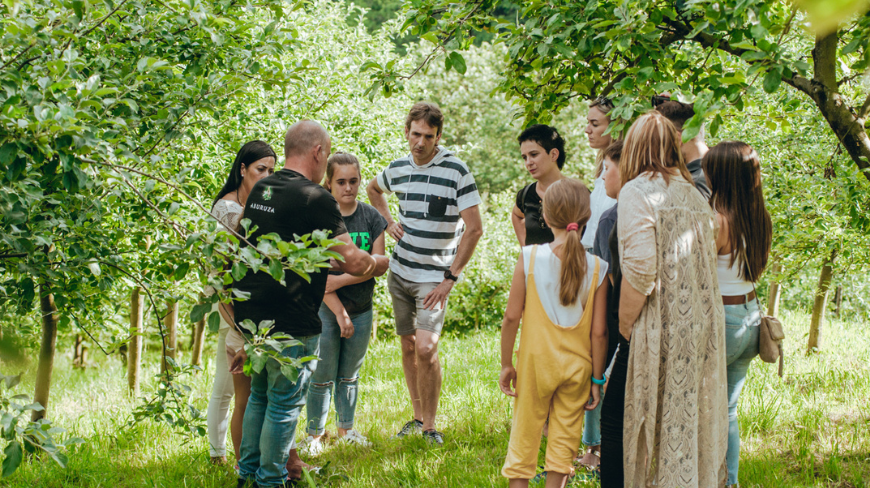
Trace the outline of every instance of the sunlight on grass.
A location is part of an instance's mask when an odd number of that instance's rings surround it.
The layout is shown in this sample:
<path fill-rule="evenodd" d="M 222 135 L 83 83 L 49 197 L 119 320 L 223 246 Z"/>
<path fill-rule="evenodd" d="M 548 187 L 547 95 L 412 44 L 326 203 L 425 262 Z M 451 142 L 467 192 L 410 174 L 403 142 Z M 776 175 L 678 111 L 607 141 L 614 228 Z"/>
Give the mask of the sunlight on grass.
<path fill-rule="evenodd" d="M 870 487 L 870 332 L 864 323 L 830 320 L 825 325 L 821 351 L 808 357 L 804 355 L 809 316 L 784 313 L 782 318 L 787 330 L 785 379 L 776 377 L 776 366 L 756 360 L 750 368 L 739 409 L 743 443 L 740 478 L 742 487 Z M 497 389 L 499 333 L 490 331 L 459 338 L 445 337 L 440 350 L 445 379 L 438 420 L 446 441 L 444 448 L 429 448 L 421 437 L 395 441 L 389 439 L 412 415 L 402 374 L 397 340 L 382 340 L 372 344 L 363 372 L 356 428 L 374 443 L 370 449 L 341 445 L 328 440 L 325 454 L 309 462 L 329 466 L 327 471 L 345 478 L 333 477 L 330 484 L 351 487 L 465 487 L 507 486 L 499 473 L 509 438 L 511 404 Z M 98 359 L 98 365 L 83 371 L 71 369 L 69 357 L 63 356 L 56 361 L 50 417 L 73 434 L 85 438 L 86 444 L 73 448 L 67 470 L 39 458 L 26 462 L 16 474 L 0 483 L 13 488 L 54 487 L 235 487 L 235 476 L 231 466 L 211 467 L 205 439 L 183 439 L 165 426 L 149 423 L 129 426 L 133 401 L 127 397 L 125 371 L 118 359 Z M 212 380 L 213 352 L 207 353 L 204 369 L 193 381 L 196 407 L 205 410 Z M 153 392 L 157 361 L 153 352 L 144 373 L 143 392 Z M 34 372 L 30 370 L 20 392 L 31 392 Z M 326 431 L 335 433 L 334 419 L 331 415 Z M 597 486 L 597 483 L 578 483 L 574 486 Z M 301 426 L 296 438 L 304 438 Z"/>

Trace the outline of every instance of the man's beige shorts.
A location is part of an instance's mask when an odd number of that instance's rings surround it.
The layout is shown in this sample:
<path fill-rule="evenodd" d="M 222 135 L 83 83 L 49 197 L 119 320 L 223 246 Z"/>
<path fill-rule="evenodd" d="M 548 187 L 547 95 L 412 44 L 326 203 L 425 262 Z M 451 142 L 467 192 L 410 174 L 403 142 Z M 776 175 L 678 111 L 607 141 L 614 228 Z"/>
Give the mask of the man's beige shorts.
<path fill-rule="evenodd" d="M 417 329 L 422 329 L 440 335 L 443 325 L 446 306 L 442 307 L 440 303 L 435 305 L 434 309 L 424 310 L 423 302 L 427 294 L 437 287 L 441 283 L 416 283 L 403 279 L 391 271 L 388 278 L 388 287 L 393 300 L 393 308 L 396 321 L 396 333 L 401 336 L 414 334 Z"/>

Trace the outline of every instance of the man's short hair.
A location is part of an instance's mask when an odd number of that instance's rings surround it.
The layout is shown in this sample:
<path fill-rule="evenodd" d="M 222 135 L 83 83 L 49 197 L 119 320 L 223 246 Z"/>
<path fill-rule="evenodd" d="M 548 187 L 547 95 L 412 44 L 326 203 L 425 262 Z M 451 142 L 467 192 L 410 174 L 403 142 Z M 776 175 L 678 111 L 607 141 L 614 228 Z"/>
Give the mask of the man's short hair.
<path fill-rule="evenodd" d="M 313 148 L 318 145 L 326 145 L 329 136 L 325 129 L 317 122 L 310 120 L 300 120 L 289 128 L 285 134 L 284 147 L 284 152 L 285 158 L 302 155 L 307 153 Z"/>
<path fill-rule="evenodd" d="M 437 129 L 437 135 L 441 134 L 443 126 L 444 117 L 440 109 L 436 104 L 428 102 L 418 102 L 413 105 L 406 118 L 405 125 L 406 132 L 410 130 L 412 122 L 421 120 L 427 123 L 428 125 Z"/>
<path fill-rule="evenodd" d="M 684 123 L 696 114 L 692 104 L 688 104 L 673 100 L 672 100 L 661 103 L 655 109 L 670 121 L 671 121 L 678 131 L 682 131 Z"/>

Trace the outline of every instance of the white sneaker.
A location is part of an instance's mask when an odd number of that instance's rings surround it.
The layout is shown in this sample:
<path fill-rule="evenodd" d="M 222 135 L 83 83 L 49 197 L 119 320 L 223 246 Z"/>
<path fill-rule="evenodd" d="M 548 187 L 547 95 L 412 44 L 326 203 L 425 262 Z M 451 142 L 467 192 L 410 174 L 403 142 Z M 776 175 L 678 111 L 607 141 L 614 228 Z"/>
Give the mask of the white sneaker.
<path fill-rule="evenodd" d="M 303 452 L 310 456 L 318 456 L 323 452 L 324 448 L 320 438 L 315 438 L 309 435 L 300 444 L 299 449 Z"/>
<path fill-rule="evenodd" d="M 349 429 L 344 436 L 338 439 L 342 442 L 354 444 L 363 447 L 370 447 L 371 443 L 367 439 L 367 438 L 354 429 Z"/>

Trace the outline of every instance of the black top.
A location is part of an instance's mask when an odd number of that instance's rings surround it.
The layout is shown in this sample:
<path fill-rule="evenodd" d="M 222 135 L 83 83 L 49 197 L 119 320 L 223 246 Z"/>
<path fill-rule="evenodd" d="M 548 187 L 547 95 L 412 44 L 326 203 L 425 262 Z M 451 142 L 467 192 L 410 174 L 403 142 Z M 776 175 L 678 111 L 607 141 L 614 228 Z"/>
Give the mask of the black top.
<path fill-rule="evenodd" d="M 621 335 L 619 331 L 619 306 L 622 276 L 620 259 L 618 247 L 618 231 L 617 204 L 610 210 L 613 214 L 613 222 L 612 229 L 609 234 L 609 250 L 611 259 L 609 271 L 613 278 L 613 285 L 608 300 L 606 321 L 609 336 L 608 339 L 608 347 L 607 362 L 609 363 L 615 352 L 617 344 L 623 344 L 619 351 L 624 350 L 627 342 Z"/>
<path fill-rule="evenodd" d="M 358 202 L 357 208 L 353 214 L 342 217 L 346 228 L 351 239 L 358 248 L 371 254 L 374 242 L 384 231 L 387 226 L 387 222 L 375 208 L 363 202 Z M 376 280 L 372 278 L 363 282 L 339 288 L 336 292 L 345 309 L 349 315 L 353 315 L 365 312 L 372 308 L 372 299 Z M 341 272 L 330 272 L 330 274 L 341 275 Z"/>
<path fill-rule="evenodd" d="M 331 238 L 347 232 L 336 202 L 328 191 L 296 172 L 288 169 L 284 169 L 256 183 L 247 199 L 244 214 L 258 229 L 247 238 L 256 245 L 259 236 L 275 232 L 285 241 L 294 241 L 294 235 L 304 235 L 320 229 L 331 231 Z M 235 317 L 238 322 L 249 319 L 258 324 L 263 320 L 275 320 L 273 332 L 283 332 L 296 337 L 304 337 L 321 333 L 322 326 L 318 313 L 324 294 L 328 273 L 320 271 L 310 274 L 311 282 L 307 282 L 293 271 L 285 271 L 286 288 L 266 272 L 253 273 L 249 270 L 245 277 L 235 283 L 234 287 L 250 294 L 249 300 L 235 302 Z"/>
<path fill-rule="evenodd" d="M 696 187 L 704 197 L 708 202 L 711 196 L 711 191 L 707 184 L 705 173 L 703 171 L 701 163 L 702 159 L 700 158 L 687 163 L 687 168 L 691 174 Z"/>
<path fill-rule="evenodd" d="M 615 227 L 617 219 L 617 206 L 615 205 L 608 209 L 601 215 L 594 240 L 592 253 L 607 262 L 609 266 L 612 266 L 612 255 L 609 242 L 611 232 Z"/>
<path fill-rule="evenodd" d="M 536 191 L 537 185 L 537 181 L 520 190 L 517 195 L 516 206 L 524 215 L 526 234 L 525 245 L 543 244 L 552 242 L 555 239 L 551 230 L 544 221 L 542 207 L 542 200 Z"/>

